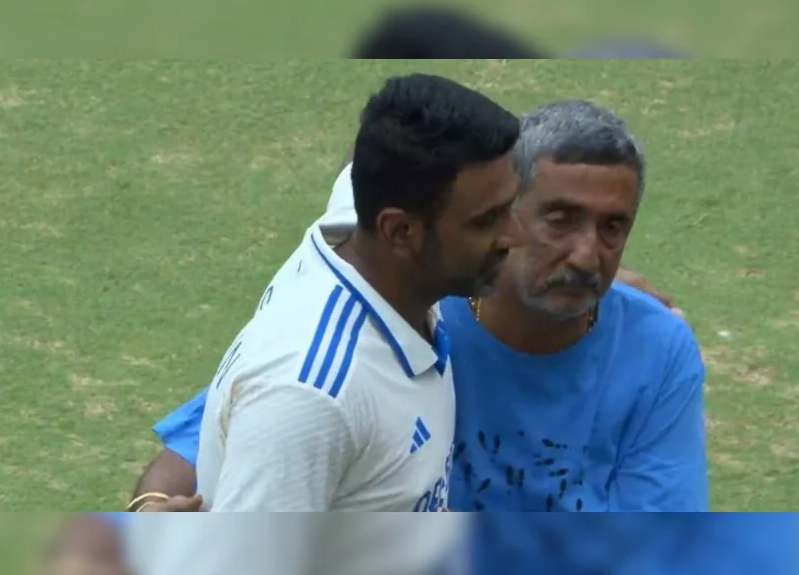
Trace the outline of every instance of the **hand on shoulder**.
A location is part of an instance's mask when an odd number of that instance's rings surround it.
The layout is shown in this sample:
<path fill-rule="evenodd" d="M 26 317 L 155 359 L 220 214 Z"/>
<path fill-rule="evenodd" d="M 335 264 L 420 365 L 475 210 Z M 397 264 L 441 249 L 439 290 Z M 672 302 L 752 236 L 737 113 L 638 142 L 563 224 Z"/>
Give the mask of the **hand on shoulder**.
<path fill-rule="evenodd" d="M 638 273 L 624 268 L 619 268 L 615 280 L 619 282 L 639 290 L 656 299 L 681 318 L 686 319 L 684 311 L 676 306 L 674 299 L 666 293 L 654 287 L 645 277 Z"/>

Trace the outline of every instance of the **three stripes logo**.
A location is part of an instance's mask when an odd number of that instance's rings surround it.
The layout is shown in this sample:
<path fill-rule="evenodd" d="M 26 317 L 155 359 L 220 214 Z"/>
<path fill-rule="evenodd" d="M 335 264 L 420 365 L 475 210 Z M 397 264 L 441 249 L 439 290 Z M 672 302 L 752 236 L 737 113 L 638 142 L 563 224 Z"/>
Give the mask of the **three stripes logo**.
<path fill-rule="evenodd" d="M 419 450 L 431 437 L 431 435 L 420 417 L 415 421 L 415 427 L 413 436 L 409 451 L 410 455 Z"/>

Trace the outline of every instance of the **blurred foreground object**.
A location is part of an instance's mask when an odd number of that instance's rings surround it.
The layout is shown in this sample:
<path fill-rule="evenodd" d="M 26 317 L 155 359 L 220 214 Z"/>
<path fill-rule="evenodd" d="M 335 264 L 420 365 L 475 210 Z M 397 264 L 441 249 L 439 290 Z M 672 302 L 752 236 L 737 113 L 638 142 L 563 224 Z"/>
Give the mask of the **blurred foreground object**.
<path fill-rule="evenodd" d="M 632 37 L 608 38 L 589 43 L 562 56 L 556 56 L 516 37 L 508 31 L 461 11 L 440 7 L 419 8 L 415 7 L 387 12 L 358 39 L 351 58 L 360 59 L 552 59 L 558 57 L 572 59 L 681 59 L 689 57 L 682 51 L 648 39 Z"/>
<path fill-rule="evenodd" d="M 255 575 L 274 574 L 287 575 L 463 575 L 462 564 L 468 557 L 465 546 L 470 519 L 468 514 L 450 513 L 400 513 L 380 512 L 358 513 L 279 513 L 206 513 L 199 515 L 172 513 L 145 513 L 133 515 L 124 534 L 129 565 L 133 575 Z M 186 570 L 185 557 L 196 556 L 203 568 L 198 571 Z M 234 556 L 221 559 L 220 555 L 229 544 L 241 551 Z M 195 546 L 197 540 L 214 540 L 214 545 Z M 313 554 L 306 553 L 309 546 L 313 547 Z"/>
<path fill-rule="evenodd" d="M 121 542 L 116 531 L 111 523 L 104 521 L 96 514 L 80 514 L 66 519 L 66 523 L 51 547 L 45 571 L 46 575 L 91 575 L 95 573 L 109 575 L 123 575 L 127 573 L 121 563 L 122 551 Z"/>
<path fill-rule="evenodd" d="M 509 33 L 463 13 L 445 8 L 412 8 L 389 12 L 357 42 L 352 58 L 365 59 L 456 59 L 467 58 L 545 59 L 552 57 L 541 50 L 514 37 Z"/>

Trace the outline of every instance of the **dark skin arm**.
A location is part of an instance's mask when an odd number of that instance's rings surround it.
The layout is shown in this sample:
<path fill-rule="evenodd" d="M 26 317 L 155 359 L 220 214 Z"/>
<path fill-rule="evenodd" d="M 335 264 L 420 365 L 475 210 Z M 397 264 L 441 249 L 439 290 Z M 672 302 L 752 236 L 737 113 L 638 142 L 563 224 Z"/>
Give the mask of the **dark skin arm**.
<path fill-rule="evenodd" d="M 180 495 L 190 497 L 195 494 L 196 482 L 196 475 L 193 467 L 184 459 L 170 450 L 164 449 L 156 457 L 145 470 L 136 487 L 132 497 L 135 498 L 145 493 L 156 492 L 172 496 Z"/>

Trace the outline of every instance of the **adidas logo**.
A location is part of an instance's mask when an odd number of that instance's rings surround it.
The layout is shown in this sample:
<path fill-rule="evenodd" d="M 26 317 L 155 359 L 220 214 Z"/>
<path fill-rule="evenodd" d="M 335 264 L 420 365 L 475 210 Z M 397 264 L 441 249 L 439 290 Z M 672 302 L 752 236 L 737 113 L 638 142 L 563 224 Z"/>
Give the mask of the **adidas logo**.
<path fill-rule="evenodd" d="M 431 437 L 431 435 L 422 421 L 421 417 L 418 417 L 415 423 L 415 427 L 413 436 L 409 451 L 410 455 L 414 453 L 422 447 Z"/>

